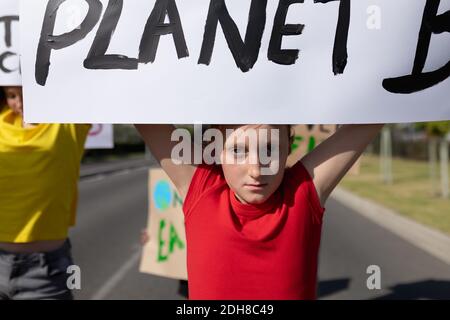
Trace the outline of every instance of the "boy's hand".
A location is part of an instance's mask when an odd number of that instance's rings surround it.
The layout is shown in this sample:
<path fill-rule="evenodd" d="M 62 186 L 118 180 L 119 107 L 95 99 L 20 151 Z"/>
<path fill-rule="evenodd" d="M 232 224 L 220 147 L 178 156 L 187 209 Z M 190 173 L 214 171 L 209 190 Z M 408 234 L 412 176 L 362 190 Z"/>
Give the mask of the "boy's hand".
<path fill-rule="evenodd" d="M 150 237 L 148 233 L 147 229 L 143 229 L 142 231 L 141 229 L 140 242 L 142 246 L 143 246 L 147 244 L 150 240 Z"/>

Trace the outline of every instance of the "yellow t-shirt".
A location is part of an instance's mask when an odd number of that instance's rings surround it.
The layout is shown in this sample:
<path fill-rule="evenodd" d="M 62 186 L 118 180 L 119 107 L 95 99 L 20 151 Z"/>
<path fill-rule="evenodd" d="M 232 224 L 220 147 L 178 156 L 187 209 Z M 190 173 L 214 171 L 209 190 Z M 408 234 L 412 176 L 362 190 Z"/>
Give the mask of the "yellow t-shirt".
<path fill-rule="evenodd" d="M 75 224 L 76 208 L 78 191 L 77 184 L 79 177 L 80 162 L 84 151 L 84 146 L 90 125 L 59 124 L 41 124 L 27 128 L 22 128 L 22 118 L 12 113 L 9 108 L 5 108 L 0 114 L 0 242 L 26 243 L 35 241 L 52 240 L 59 240 L 67 237 L 69 227 Z"/>

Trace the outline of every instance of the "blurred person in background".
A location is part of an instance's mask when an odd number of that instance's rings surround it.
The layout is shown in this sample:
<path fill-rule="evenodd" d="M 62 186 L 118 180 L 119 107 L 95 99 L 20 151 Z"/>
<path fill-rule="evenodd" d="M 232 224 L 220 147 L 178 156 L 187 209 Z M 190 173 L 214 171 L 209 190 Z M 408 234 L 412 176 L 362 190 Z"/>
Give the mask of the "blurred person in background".
<path fill-rule="evenodd" d="M 26 299 L 74 299 L 67 282 L 70 276 L 67 269 L 73 264 L 68 229 L 75 224 L 80 163 L 84 152 L 84 145 L 91 125 L 59 124 L 24 124 L 23 116 L 22 86 L 0 87 L 0 300 L 5 299 L 19 300 Z"/>

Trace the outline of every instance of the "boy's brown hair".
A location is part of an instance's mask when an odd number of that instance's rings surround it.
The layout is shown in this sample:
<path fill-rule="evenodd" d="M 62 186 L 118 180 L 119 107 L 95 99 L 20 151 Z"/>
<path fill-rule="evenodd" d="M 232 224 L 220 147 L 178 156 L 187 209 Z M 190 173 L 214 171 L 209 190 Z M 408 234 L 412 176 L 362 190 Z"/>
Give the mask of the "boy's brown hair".
<path fill-rule="evenodd" d="M 292 145 L 294 141 L 295 134 L 294 127 L 293 125 L 290 125 L 286 124 L 287 128 L 289 143 L 289 149 L 288 154 L 291 154 L 292 150 Z M 207 130 L 209 128 L 214 128 L 219 129 L 219 126 L 221 125 L 214 124 L 216 125 L 211 125 L 204 129 L 205 130 Z"/>

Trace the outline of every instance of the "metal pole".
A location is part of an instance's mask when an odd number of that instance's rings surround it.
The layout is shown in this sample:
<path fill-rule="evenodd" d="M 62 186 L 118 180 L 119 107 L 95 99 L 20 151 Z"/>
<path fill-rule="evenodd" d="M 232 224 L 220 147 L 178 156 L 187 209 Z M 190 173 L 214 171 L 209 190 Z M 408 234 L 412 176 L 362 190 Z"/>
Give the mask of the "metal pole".
<path fill-rule="evenodd" d="M 432 192 L 433 196 L 438 194 L 438 190 L 437 183 L 438 185 L 437 168 L 437 148 L 438 142 L 436 137 L 430 137 L 428 151 L 429 149 L 429 165 L 430 177 L 432 188 Z"/>
<path fill-rule="evenodd" d="M 442 138 L 440 144 L 440 148 L 441 178 L 441 193 L 442 197 L 446 199 L 449 198 L 449 173 L 448 162 L 449 160 L 448 155 L 449 151 L 448 147 L 448 143 L 445 138 Z"/>
<path fill-rule="evenodd" d="M 391 131 L 389 126 L 385 126 L 382 130 L 381 137 L 381 154 L 380 158 L 381 164 L 381 169 L 382 179 L 384 183 L 389 184 L 393 184 L 392 163 L 392 144 Z"/>

